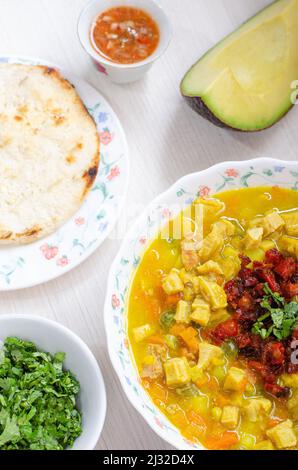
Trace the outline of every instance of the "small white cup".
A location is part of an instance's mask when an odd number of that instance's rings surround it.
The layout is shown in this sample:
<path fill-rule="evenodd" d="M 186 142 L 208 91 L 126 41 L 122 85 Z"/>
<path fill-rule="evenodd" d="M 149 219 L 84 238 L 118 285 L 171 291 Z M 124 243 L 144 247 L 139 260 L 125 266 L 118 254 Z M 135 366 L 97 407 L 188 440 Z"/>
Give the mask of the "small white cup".
<path fill-rule="evenodd" d="M 164 53 L 168 46 L 172 35 L 170 22 L 163 9 L 153 0 L 91 0 L 82 11 L 78 23 L 78 31 L 79 39 L 83 47 L 92 59 L 94 64 L 99 72 L 107 77 L 112 81 L 116 83 L 122 84 L 136 81 L 143 77 L 145 73 L 149 70 L 154 62 Z M 93 22 L 99 14 L 111 8 L 121 6 L 129 6 L 142 9 L 149 13 L 159 26 L 160 34 L 160 40 L 157 48 L 152 55 L 145 60 L 131 64 L 118 64 L 108 60 L 96 52 L 91 43 L 90 34 Z"/>

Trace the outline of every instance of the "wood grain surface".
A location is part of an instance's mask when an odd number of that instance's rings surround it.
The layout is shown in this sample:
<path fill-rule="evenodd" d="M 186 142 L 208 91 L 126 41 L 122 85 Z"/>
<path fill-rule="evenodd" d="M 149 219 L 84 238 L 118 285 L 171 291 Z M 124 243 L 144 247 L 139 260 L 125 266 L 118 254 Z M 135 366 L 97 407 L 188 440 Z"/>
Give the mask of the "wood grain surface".
<path fill-rule="evenodd" d="M 293 160 L 297 160 L 298 106 L 279 123 L 267 131 L 249 135 L 219 129 L 195 115 L 184 103 L 179 92 L 179 83 L 186 70 L 208 48 L 269 2 L 264 0 L 159 0 L 172 20 L 174 35 L 169 49 L 144 80 L 137 83 L 123 86 L 114 85 L 98 75 L 79 43 L 76 31 L 78 16 L 87 0 L 0 0 L 0 55 L 10 54 L 40 57 L 61 65 L 88 81 L 102 92 L 109 101 L 122 122 L 129 142 L 131 162 L 131 176 L 127 203 L 141 207 L 183 175 L 202 169 L 224 160 L 241 160 L 262 156 Z M 107 352 L 103 323 L 103 307 L 108 269 L 119 247 L 120 240 L 107 240 L 95 254 L 79 267 L 59 279 L 38 287 L 16 292 L 0 293 L 0 314 L 27 312 L 57 320 L 79 334 L 94 353 L 102 369 L 107 387 L 108 409 L 105 427 L 97 449 L 167 449 L 171 448 L 155 435 L 128 402 L 112 369 Z"/>

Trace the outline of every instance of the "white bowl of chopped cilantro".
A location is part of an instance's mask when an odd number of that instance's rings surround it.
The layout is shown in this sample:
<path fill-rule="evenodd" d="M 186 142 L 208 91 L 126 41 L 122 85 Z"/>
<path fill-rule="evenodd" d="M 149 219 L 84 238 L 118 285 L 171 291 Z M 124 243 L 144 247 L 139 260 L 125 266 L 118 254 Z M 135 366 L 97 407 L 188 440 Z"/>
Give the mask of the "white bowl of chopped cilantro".
<path fill-rule="evenodd" d="M 84 342 L 70 330 L 58 323 L 44 318 L 28 315 L 1 315 L 0 321 L 0 450 L 62 450 L 66 449 L 83 450 L 92 450 L 96 445 L 103 427 L 106 411 L 106 395 L 102 374 L 95 358 Z"/>

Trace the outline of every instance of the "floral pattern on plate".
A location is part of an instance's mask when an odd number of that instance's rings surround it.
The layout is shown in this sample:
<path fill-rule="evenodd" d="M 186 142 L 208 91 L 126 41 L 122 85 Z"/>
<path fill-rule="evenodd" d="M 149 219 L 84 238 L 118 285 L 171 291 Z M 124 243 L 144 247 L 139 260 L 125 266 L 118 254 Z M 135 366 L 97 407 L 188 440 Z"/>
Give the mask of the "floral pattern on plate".
<path fill-rule="evenodd" d="M 225 190 L 257 186 L 273 186 L 278 185 L 291 189 L 298 190 L 298 174 L 297 163 L 262 158 L 245 162 L 223 163 L 210 168 L 204 171 L 185 176 L 159 197 L 146 209 L 126 237 L 112 266 L 110 272 L 105 307 L 105 325 L 110 357 L 127 396 L 133 405 L 141 414 L 156 433 L 178 449 L 202 449 L 201 445 L 193 443 L 184 438 L 179 432 L 155 406 L 141 385 L 134 363 L 127 338 L 126 302 L 132 278 L 144 252 L 149 245 L 151 240 L 170 217 L 174 217 L 182 208 L 190 205 L 197 196 L 207 196 Z M 172 212 L 175 207 L 177 212 Z"/>
<path fill-rule="evenodd" d="M 128 181 L 128 152 L 126 140 L 121 124 L 110 106 L 98 91 L 81 79 L 73 76 L 62 69 L 61 73 L 75 86 L 86 107 L 96 122 L 101 143 L 101 158 L 99 172 L 92 189 L 81 207 L 74 216 L 65 223 L 54 233 L 43 239 L 28 245 L 5 247 L 0 247 L 0 290 L 10 290 L 33 286 L 55 278 L 75 267 L 93 253 L 96 248 L 102 243 L 112 230 L 120 213 L 125 197 Z M 30 65 L 41 64 L 60 69 L 56 65 L 36 59 L 12 57 L 0 57 L 0 63 L 18 63 Z"/>

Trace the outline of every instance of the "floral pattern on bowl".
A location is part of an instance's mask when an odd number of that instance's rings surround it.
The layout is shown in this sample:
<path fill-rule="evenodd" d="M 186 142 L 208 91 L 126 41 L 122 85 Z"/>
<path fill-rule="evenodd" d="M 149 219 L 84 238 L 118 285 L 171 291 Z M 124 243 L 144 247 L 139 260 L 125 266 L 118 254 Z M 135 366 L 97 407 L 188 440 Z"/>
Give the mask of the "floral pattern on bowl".
<path fill-rule="evenodd" d="M 203 447 L 186 440 L 153 403 L 141 385 L 128 342 L 127 333 L 126 303 L 131 281 L 143 254 L 150 244 L 151 240 L 169 217 L 174 217 L 184 207 L 190 205 L 197 196 L 208 196 L 224 190 L 258 186 L 281 186 L 291 189 L 298 190 L 298 167 L 296 162 L 286 162 L 264 158 L 241 162 L 229 162 L 216 165 L 206 170 L 186 176 L 177 182 L 167 191 L 154 200 L 136 222 L 124 241 L 110 271 L 105 307 L 105 325 L 110 358 L 127 396 L 133 405 L 157 434 L 178 449 L 203 449 Z"/>
<path fill-rule="evenodd" d="M 75 267 L 92 254 L 97 247 L 105 240 L 113 228 L 121 211 L 125 198 L 128 182 L 129 167 L 128 158 L 128 149 L 124 132 L 116 115 L 101 94 L 86 82 L 62 70 L 62 74 L 75 86 L 86 107 L 96 122 L 101 143 L 101 158 L 99 172 L 90 193 L 77 213 L 54 233 L 43 239 L 28 245 L 8 247 L 3 246 L 0 250 L 0 290 L 10 290 L 33 286 L 55 278 Z M 51 67 L 60 68 L 55 65 L 38 59 L 11 57 L 0 57 L 0 63 L 19 63 L 31 65 L 43 64 Z"/>

